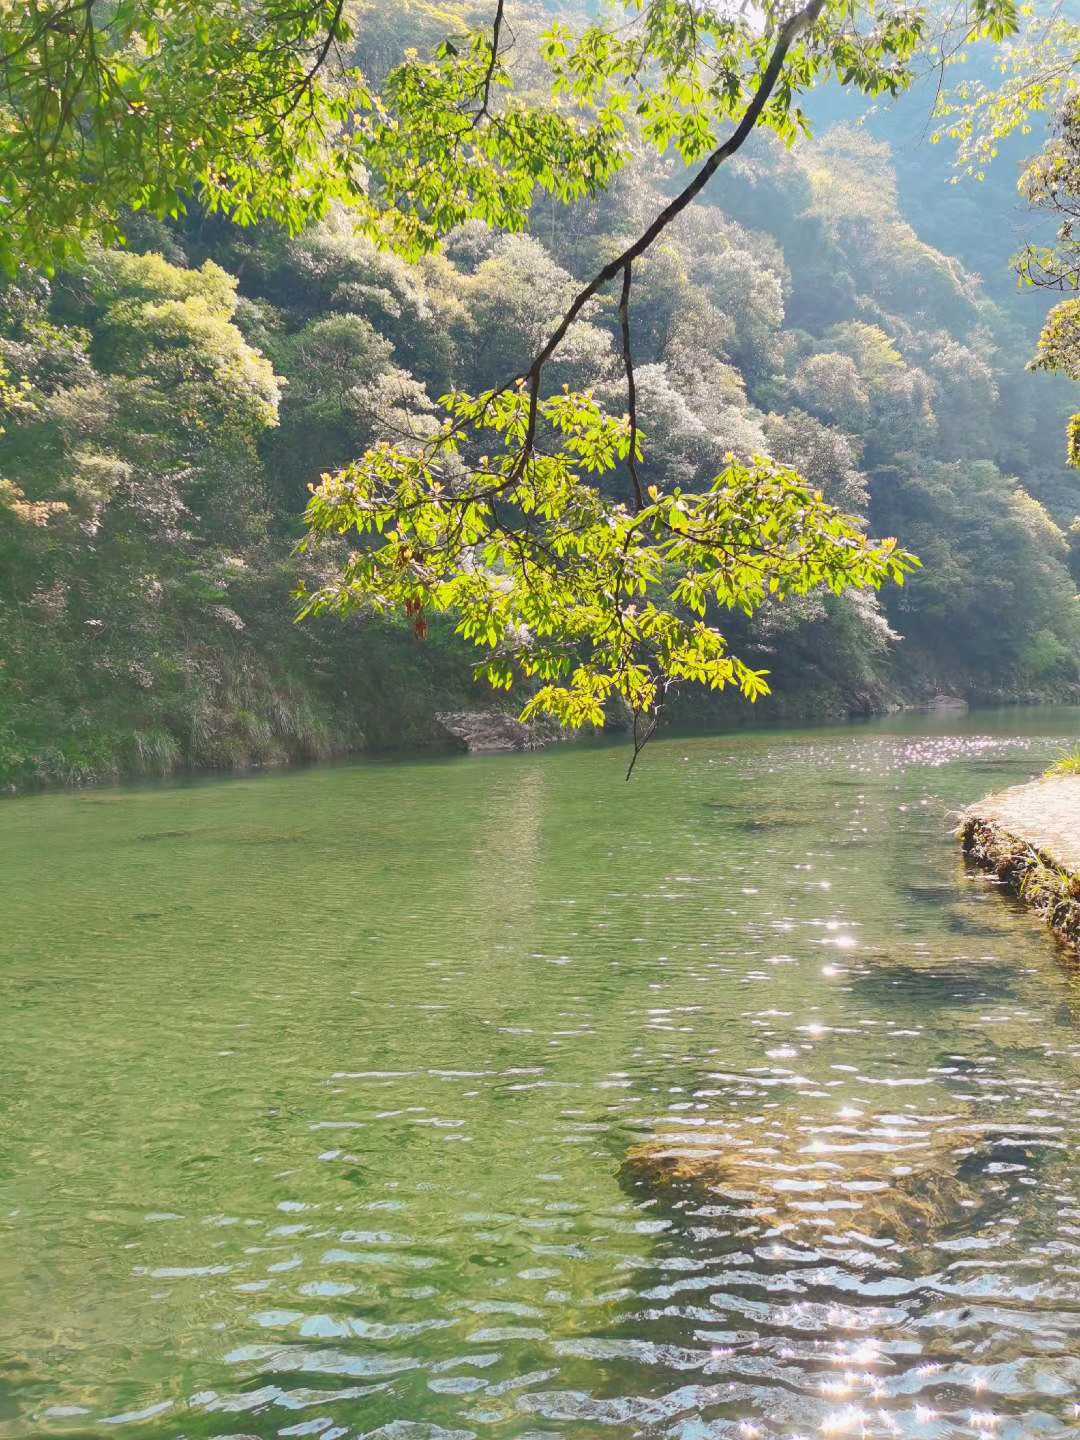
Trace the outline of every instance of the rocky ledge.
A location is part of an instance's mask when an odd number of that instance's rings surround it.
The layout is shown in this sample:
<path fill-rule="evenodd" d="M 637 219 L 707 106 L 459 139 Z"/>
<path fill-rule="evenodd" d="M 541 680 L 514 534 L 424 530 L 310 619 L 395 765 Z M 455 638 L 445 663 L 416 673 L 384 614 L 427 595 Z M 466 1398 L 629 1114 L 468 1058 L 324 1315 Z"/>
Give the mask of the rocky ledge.
<path fill-rule="evenodd" d="M 439 725 L 462 749 L 472 753 L 482 753 L 536 750 L 554 742 L 573 738 L 573 733 L 565 731 L 553 724 L 525 724 L 513 716 L 497 711 L 443 712 L 435 716 Z"/>
<path fill-rule="evenodd" d="M 1074 959 L 1080 954 L 1080 776 L 1053 776 L 1000 792 L 969 808 L 962 816 L 958 836 L 969 860 L 992 873 L 1043 918 Z"/>

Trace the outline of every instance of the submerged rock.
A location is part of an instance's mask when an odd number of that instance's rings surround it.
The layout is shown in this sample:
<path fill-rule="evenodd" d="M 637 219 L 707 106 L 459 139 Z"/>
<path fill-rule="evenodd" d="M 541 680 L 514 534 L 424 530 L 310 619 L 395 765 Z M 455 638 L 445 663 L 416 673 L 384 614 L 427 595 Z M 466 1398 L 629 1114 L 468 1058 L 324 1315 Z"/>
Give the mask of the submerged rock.
<path fill-rule="evenodd" d="M 631 1148 L 620 1170 L 620 1180 L 638 1199 L 645 1195 L 665 1207 L 682 1209 L 719 1206 L 764 1223 L 771 1233 L 814 1246 L 871 1242 L 920 1251 L 961 1230 L 970 1231 L 992 1212 L 1008 1204 L 1018 1175 L 1029 1174 L 1043 1154 L 1039 1136 L 984 1128 L 893 1126 L 884 1121 L 857 1127 L 833 1125 L 816 1131 L 806 1125 L 792 1132 L 775 1129 L 747 1143 L 745 1135 L 716 1129 L 654 1136 Z"/>
<path fill-rule="evenodd" d="M 750 833 L 769 830 L 794 828 L 812 823 L 813 818 L 804 811 L 776 809 L 774 810 L 763 810 L 752 817 L 733 822 L 737 829 Z"/>

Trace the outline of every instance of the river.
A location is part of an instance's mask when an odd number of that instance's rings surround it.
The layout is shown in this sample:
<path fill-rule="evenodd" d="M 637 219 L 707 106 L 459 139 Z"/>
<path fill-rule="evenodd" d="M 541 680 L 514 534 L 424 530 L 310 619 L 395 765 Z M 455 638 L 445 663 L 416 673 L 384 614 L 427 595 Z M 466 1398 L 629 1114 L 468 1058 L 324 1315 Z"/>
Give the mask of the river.
<path fill-rule="evenodd" d="M 628 786 L 622 750 L 565 748 L 533 755 L 420 763 L 370 763 L 256 777 L 15 798 L 0 807 L 0 1436 L 374 1437 L 392 1440 L 871 1437 L 1057 1439 L 1080 1429 L 1080 992 L 1039 923 L 962 863 L 948 814 L 992 789 L 1028 779 L 1080 732 L 1080 711 L 1014 711 L 654 743 Z M 803 1227 L 800 1197 L 814 1199 L 814 1150 L 904 1159 L 913 1138 L 949 1156 L 973 1132 L 1001 1147 L 959 1163 L 959 1211 L 912 1238 Z M 664 1138 L 698 1133 L 779 1165 L 780 1222 L 699 1185 L 653 1184 L 624 1164 Z"/>

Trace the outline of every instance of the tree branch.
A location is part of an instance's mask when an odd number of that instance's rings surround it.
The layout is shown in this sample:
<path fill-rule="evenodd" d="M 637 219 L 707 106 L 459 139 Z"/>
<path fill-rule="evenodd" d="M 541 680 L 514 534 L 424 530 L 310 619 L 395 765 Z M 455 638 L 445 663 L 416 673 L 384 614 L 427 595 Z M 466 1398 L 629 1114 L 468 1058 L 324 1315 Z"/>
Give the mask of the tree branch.
<path fill-rule="evenodd" d="M 316 76 L 326 63 L 331 49 L 338 35 L 343 15 L 345 0 L 336 0 L 335 8 L 328 27 L 326 37 L 311 66 L 299 84 L 293 97 L 278 119 L 278 124 L 289 118 L 309 91 Z"/>
<path fill-rule="evenodd" d="M 625 776 L 626 783 L 631 780 L 638 758 L 655 733 L 663 716 L 664 704 L 666 696 L 662 686 L 659 691 L 659 700 L 643 728 L 641 712 L 635 708 L 633 712 L 633 728 L 632 732 L 633 752 Z"/>
<path fill-rule="evenodd" d="M 632 262 L 627 261 L 624 270 L 624 276 L 619 305 L 622 339 L 623 360 L 627 383 L 628 412 L 630 429 L 627 463 L 634 489 L 636 509 L 641 512 L 645 507 L 645 499 L 638 470 L 636 453 L 638 432 L 635 376 L 634 376 L 629 318 L 629 301 L 632 279 Z"/>
<path fill-rule="evenodd" d="M 489 61 L 481 87 L 481 102 L 480 107 L 473 117 L 469 129 L 475 129 L 483 118 L 490 116 L 489 106 L 493 81 L 498 62 L 500 37 L 504 19 L 505 0 L 498 0 L 492 26 L 491 47 Z"/>

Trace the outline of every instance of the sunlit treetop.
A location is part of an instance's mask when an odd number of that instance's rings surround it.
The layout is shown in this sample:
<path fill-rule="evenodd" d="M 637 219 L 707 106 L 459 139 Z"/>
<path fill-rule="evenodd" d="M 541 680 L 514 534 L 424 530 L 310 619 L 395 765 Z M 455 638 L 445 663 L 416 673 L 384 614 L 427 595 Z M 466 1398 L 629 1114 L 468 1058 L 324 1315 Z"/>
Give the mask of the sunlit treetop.
<path fill-rule="evenodd" d="M 1080 20 L 1069 14 L 1062 0 L 1034 3 L 1018 4 L 982 30 L 982 38 L 998 42 L 980 76 L 969 78 L 962 67 L 972 58 L 965 41 L 970 37 L 962 24 L 957 31 L 947 26 L 937 54 L 945 79 L 953 83 L 942 85 L 936 109 L 939 125 L 932 139 L 956 142 L 959 175 L 983 178 L 1003 146 L 1013 135 L 1027 135 L 1061 111 L 1078 87 L 1077 57 L 1080 53 Z"/>

